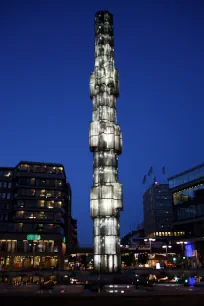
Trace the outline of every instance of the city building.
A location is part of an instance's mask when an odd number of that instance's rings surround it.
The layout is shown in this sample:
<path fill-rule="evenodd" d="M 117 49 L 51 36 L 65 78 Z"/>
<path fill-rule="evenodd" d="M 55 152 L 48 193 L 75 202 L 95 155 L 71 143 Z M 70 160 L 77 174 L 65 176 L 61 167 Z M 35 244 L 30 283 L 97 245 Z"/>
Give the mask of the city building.
<path fill-rule="evenodd" d="M 144 193 L 143 198 L 144 225 L 145 235 L 149 237 L 162 237 L 173 236 L 172 229 L 173 212 L 172 211 L 172 199 L 168 184 L 159 184 L 157 181 L 150 186 L 150 188 Z"/>
<path fill-rule="evenodd" d="M 63 165 L 59 164 L 21 161 L 15 168 L 0 168 L 0 270 L 37 269 L 64 268 L 64 256 L 73 248 L 77 242 L 77 229 L 76 220 L 72 219 L 71 212 L 71 188 L 69 184 L 66 180 L 66 175 Z"/>
<path fill-rule="evenodd" d="M 121 247 L 123 248 L 134 249 L 136 251 L 141 248 L 143 249 L 143 247 L 145 244 L 144 240 L 145 238 L 144 230 L 134 230 L 130 232 L 123 237 L 122 236 L 121 243 Z"/>
<path fill-rule="evenodd" d="M 122 134 L 116 118 L 116 99 L 119 95 L 118 76 L 118 72 L 114 66 L 114 47 L 113 24 L 113 16 L 107 11 L 101 11 L 96 13 L 95 18 L 95 67 L 90 79 L 90 94 L 93 104 L 92 121 L 90 125 L 89 136 L 89 144 L 91 152 L 93 152 L 93 187 L 91 188 L 90 201 L 91 216 L 94 224 L 94 267 L 96 271 L 107 272 L 116 272 L 120 270 L 121 263 L 120 256 L 120 227 L 119 218 L 122 207 L 122 186 L 118 181 L 118 156 L 122 151 Z"/>
<path fill-rule="evenodd" d="M 174 219 L 173 222 L 173 230 L 177 232 L 185 232 L 185 236 L 187 240 L 196 241 L 196 245 L 202 249 L 203 249 L 204 237 L 203 239 L 204 233 L 204 163 L 195 167 L 184 172 L 178 174 L 169 178 L 169 188 L 172 194 Z M 203 254 L 204 256 L 204 249 Z"/>

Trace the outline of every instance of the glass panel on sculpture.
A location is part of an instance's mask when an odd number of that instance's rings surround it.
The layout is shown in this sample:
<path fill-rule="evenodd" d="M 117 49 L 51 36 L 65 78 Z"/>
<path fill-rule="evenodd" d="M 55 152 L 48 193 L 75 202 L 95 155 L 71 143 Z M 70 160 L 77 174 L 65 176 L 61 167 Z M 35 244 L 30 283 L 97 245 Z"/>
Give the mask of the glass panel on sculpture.
<path fill-rule="evenodd" d="M 113 198 L 116 199 L 121 200 L 122 196 L 122 185 L 118 183 L 114 183 L 113 186 Z"/>
<path fill-rule="evenodd" d="M 100 223 L 99 218 L 94 218 L 94 235 L 100 235 Z"/>
<path fill-rule="evenodd" d="M 108 254 L 116 254 L 116 237 L 114 236 L 105 236 L 105 253 Z"/>
<path fill-rule="evenodd" d="M 117 271 L 118 265 L 118 256 L 116 255 L 112 256 L 114 257 L 114 271 Z"/>
<path fill-rule="evenodd" d="M 114 202 L 114 207 L 115 211 L 117 212 L 118 208 L 119 209 L 122 209 L 122 199 L 120 200 L 112 200 L 114 201 L 113 204 Z M 116 216 L 118 214 L 116 213 Z"/>
<path fill-rule="evenodd" d="M 100 127 L 99 122 L 92 122 L 90 126 L 90 131 L 91 135 L 95 136 L 99 135 Z"/>
<path fill-rule="evenodd" d="M 109 120 L 110 119 L 109 116 L 109 107 L 103 106 L 102 109 L 102 113 L 101 120 Z"/>
<path fill-rule="evenodd" d="M 110 255 L 108 257 L 108 266 L 110 273 L 113 269 L 113 257 L 114 256 Z"/>
<path fill-rule="evenodd" d="M 94 255 L 94 263 L 96 270 L 99 270 L 100 268 L 100 255 Z"/>
<path fill-rule="evenodd" d="M 116 174 L 116 169 L 112 167 L 105 167 L 104 170 L 104 181 L 107 183 L 114 183 L 116 182 L 116 178 L 117 172 Z"/>
<path fill-rule="evenodd" d="M 117 163 L 116 154 L 112 152 L 105 152 L 104 155 L 105 165 L 108 166 L 117 167 L 118 161 Z"/>
<path fill-rule="evenodd" d="M 91 190 L 91 200 L 95 200 L 98 199 L 99 195 L 99 187 L 92 187 Z"/>
<path fill-rule="evenodd" d="M 115 109 L 111 108 L 109 108 L 109 119 L 111 122 L 115 122 L 116 120 L 116 114 Z"/>
<path fill-rule="evenodd" d="M 94 168 L 94 185 L 98 184 L 99 180 L 99 169 L 98 168 Z"/>
<path fill-rule="evenodd" d="M 94 148 L 98 146 L 99 138 L 98 136 L 92 136 L 90 139 L 90 147 L 93 147 Z"/>
<path fill-rule="evenodd" d="M 101 243 L 100 238 L 102 237 L 98 236 L 95 236 L 94 239 L 94 253 L 97 254 L 101 254 Z"/>
<path fill-rule="evenodd" d="M 98 215 L 99 213 L 99 201 L 97 200 L 91 200 L 91 216 L 94 217 Z"/>
<path fill-rule="evenodd" d="M 93 121 L 97 121 L 99 118 L 99 116 L 98 111 L 93 111 L 92 114 L 92 119 Z"/>
<path fill-rule="evenodd" d="M 105 222 L 104 225 L 105 229 L 104 231 L 104 235 L 118 235 L 117 219 L 115 218 L 105 218 Z"/>
<path fill-rule="evenodd" d="M 113 211 L 112 199 L 101 199 L 100 202 L 100 215 L 103 216 L 111 216 Z"/>
<path fill-rule="evenodd" d="M 103 186 L 99 187 L 100 193 L 102 199 L 112 199 L 113 197 L 113 189 L 111 185 L 107 186 Z"/>

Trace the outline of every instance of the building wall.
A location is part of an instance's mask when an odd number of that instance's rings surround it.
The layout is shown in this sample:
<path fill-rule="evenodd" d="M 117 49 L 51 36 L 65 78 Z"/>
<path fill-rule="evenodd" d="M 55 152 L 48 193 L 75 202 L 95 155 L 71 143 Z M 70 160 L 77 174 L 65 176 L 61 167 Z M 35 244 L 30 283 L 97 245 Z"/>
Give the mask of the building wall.
<path fill-rule="evenodd" d="M 172 195 L 172 199 L 174 216 L 174 220 L 173 224 L 174 230 L 181 230 L 185 231 L 186 235 L 196 237 L 203 236 L 204 230 L 204 164 L 203 164 L 179 174 L 173 177 L 169 178 L 169 185 Z"/>
<path fill-rule="evenodd" d="M 0 269 L 13 269 L 34 267 L 49 268 L 64 267 L 63 258 L 68 250 L 68 248 L 72 248 L 76 237 L 72 238 L 73 232 L 71 228 L 72 219 L 71 212 L 71 187 L 66 181 L 66 176 L 63 165 L 57 164 L 39 163 L 27 162 L 21 162 L 14 168 L 0 168 Z"/>
<path fill-rule="evenodd" d="M 168 184 L 161 184 L 155 183 L 144 193 L 143 198 L 144 223 L 145 235 L 149 235 L 164 232 L 164 236 L 171 235 L 172 222 L 173 216 L 172 207 L 172 203 L 171 194 L 168 187 Z"/>

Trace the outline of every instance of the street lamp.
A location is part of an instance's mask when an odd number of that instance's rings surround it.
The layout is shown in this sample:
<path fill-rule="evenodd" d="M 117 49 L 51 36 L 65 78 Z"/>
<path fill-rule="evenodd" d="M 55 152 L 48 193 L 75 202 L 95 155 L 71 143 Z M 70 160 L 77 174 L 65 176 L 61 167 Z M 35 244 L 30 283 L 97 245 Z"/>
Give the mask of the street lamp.
<path fill-rule="evenodd" d="M 184 252 L 184 245 L 185 245 L 189 242 L 183 241 L 177 241 L 179 242 L 175 242 L 179 245 L 180 244 L 182 248 L 182 256 Z"/>
<path fill-rule="evenodd" d="M 167 253 L 168 248 L 172 248 L 172 246 L 170 245 L 164 245 L 161 247 L 166 249 L 166 256 L 168 255 L 168 251 Z"/>
<path fill-rule="evenodd" d="M 150 245 L 150 253 L 151 255 L 152 247 L 152 242 L 153 242 L 157 239 L 151 238 L 148 238 L 144 239 L 145 242 L 149 241 Z"/>

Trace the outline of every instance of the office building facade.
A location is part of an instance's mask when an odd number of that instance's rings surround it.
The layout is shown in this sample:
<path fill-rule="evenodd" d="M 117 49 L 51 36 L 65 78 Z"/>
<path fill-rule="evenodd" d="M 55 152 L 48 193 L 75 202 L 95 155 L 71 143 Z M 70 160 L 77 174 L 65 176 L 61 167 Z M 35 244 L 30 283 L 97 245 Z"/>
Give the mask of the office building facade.
<path fill-rule="evenodd" d="M 172 194 L 174 218 L 173 227 L 175 231 L 184 231 L 187 237 L 194 237 L 198 240 L 203 241 L 204 231 L 204 163 L 193 168 L 169 178 L 169 188 Z"/>
<path fill-rule="evenodd" d="M 71 187 L 67 182 L 64 167 L 60 164 L 29 162 L 22 161 L 15 168 L 0 168 L 0 270 L 36 269 L 63 268 L 64 264 L 64 256 L 73 245 L 77 238 L 73 236 L 72 226 L 73 220 L 71 214 Z"/>
<path fill-rule="evenodd" d="M 156 182 L 151 185 L 149 189 L 144 193 L 143 198 L 144 225 L 145 236 L 156 237 L 165 237 L 172 236 L 172 222 L 173 218 L 171 194 L 169 190 L 168 184 L 159 184 Z"/>

